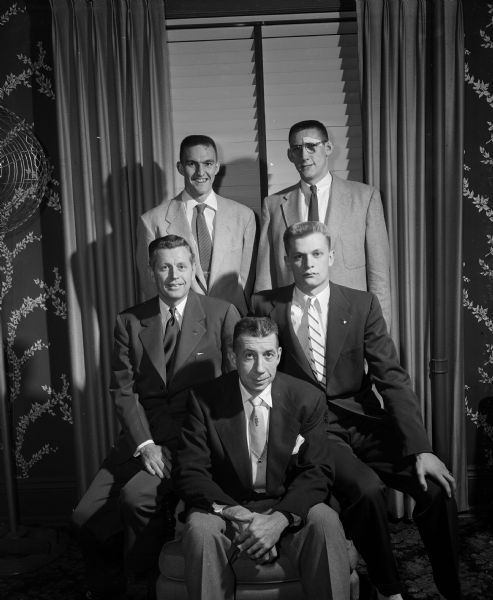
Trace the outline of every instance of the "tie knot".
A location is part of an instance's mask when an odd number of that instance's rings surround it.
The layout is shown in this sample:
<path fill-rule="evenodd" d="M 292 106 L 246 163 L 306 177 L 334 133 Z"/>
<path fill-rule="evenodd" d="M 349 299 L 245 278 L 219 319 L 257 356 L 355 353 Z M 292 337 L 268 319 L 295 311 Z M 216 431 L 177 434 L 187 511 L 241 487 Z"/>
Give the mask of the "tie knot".
<path fill-rule="evenodd" d="M 318 193 L 317 192 L 317 186 L 313 184 L 314 185 L 310 185 L 310 191 L 314 194 Z"/>
<path fill-rule="evenodd" d="M 251 403 L 254 407 L 257 407 L 261 405 L 262 401 L 262 399 L 261 398 L 257 396 L 258 397 L 252 397 L 249 399 Z"/>
<path fill-rule="evenodd" d="M 171 322 L 173 324 L 176 317 L 176 307 L 172 306 L 170 308 L 169 306 L 169 311 L 170 315 L 169 319 Z"/>
<path fill-rule="evenodd" d="M 195 208 L 198 214 L 203 214 L 205 210 L 206 206 L 206 204 L 204 203 L 197 203 Z"/>

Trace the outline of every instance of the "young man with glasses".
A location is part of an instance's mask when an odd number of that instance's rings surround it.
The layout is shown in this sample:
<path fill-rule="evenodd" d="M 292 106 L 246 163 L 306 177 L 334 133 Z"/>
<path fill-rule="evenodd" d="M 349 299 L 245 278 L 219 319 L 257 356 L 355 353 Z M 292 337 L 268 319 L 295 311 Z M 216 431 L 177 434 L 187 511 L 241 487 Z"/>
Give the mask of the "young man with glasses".
<path fill-rule="evenodd" d="M 381 200 L 378 190 L 362 183 L 343 180 L 329 171 L 329 158 L 333 151 L 333 144 L 328 135 L 326 127 L 318 121 L 308 120 L 294 124 L 289 131 L 288 157 L 300 175 L 300 181 L 294 185 L 266 198 L 263 204 L 255 290 L 259 291 L 284 286 L 293 282 L 292 276 L 284 262 L 283 234 L 287 227 L 301 221 L 320 221 L 326 224 L 333 241 L 334 263 L 331 269 L 331 280 L 342 285 L 375 293 L 379 299 L 387 325 L 391 323 L 389 244 Z"/>

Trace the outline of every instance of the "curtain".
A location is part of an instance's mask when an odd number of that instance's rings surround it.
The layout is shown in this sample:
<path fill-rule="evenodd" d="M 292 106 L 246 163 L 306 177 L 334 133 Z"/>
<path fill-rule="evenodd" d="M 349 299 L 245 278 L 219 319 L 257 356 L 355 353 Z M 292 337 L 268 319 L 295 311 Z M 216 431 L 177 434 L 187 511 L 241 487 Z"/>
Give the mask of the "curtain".
<path fill-rule="evenodd" d="M 394 326 L 391 332 L 399 351 L 402 364 L 408 371 L 421 404 L 425 424 L 435 451 L 453 472 L 458 483 L 457 501 L 460 509 L 467 509 L 467 474 L 465 438 L 462 313 L 462 244 L 463 58 L 463 26 L 460 0 L 357 0 L 365 171 L 367 181 L 381 190 L 391 246 L 392 313 Z M 402 514 L 402 497 L 395 499 L 395 512 Z"/>
<path fill-rule="evenodd" d="M 113 323 L 117 312 L 138 301 L 134 255 L 136 220 L 140 214 L 159 203 L 172 188 L 172 140 L 164 6 L 163 0 L 51 0 L 52 11 L 58 133 L 61 159 L 61 179 L 68 303 L 77 485 L 80 493 L 84 491 L 110 447 L 117 429 L 112 406 L 108 396 Z"/>

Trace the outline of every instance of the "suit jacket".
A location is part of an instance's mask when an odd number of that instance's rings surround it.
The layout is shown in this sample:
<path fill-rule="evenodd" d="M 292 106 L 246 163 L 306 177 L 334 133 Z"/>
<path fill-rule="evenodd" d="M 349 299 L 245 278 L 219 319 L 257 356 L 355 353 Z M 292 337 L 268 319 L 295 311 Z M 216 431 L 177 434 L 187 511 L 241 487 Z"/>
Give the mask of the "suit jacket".
<path fill-rule="evenodd" d="M 379 418 L 383 413 L 379 401 L 371 389 L 373 383 L 382 397 L 385 411 L 391 418 L 395 426 L 395 432 L 402 449 L 402 457 L 432 450 L 423 425 L 418 401 L 412 389 L 409 376 L 399 363 L 394 344 L 388 333 L 379 302 L 374 294 L 351 289 L 331 282 L 327 324 L 326 361 L 326 385 L 325 392 L 329 406 L 337 406 L 347 411 L 363 415 L 368 419 Z M 252 309 L 256 315 L 271 317 L 279 326 L 282 351 L 280 368 L 284 371 L 321 387 L 312 370 L 293 328 L 290 315 L 290 307 L 295 285 L 255 294 L 252 299 Z"/>
<path fill-rule="evenodd" d="M 122 433 L 109 456 L 110 461 L 123 462 L 131 456 L 139 444 L 151 438 L 157 443 L 164 443 L 176 446 L 180 433 L 180 427 L 186 411 L 187 391 L 192 385 L 211 380 L 230 368 L 227 355 L 230 348 L 234 326 L 240 317 L 234 306 L 223 301 L 199 295 L 190 290 L 184 311 L 181 330 L 176 349 L 172 379 L 167 380 L 163 341 L 163 330 L 158 297 L 125 310 L 117 316 L 114 334 L 114 345 L 110 391 L 122 429 Z"/>
<path fill-rule="evenodd" d="M 237 373 L 232 372 L 191 391 L 187 420 L 182 427 L 182 435 L 173 473 L 176 490 L 189 506 L 210 510 L 213 502 L 230 505 L 242 504 L 252 498 L 252 474 L 247 442 L 245 417 Z M 332 480 L 332 468 L 326 429 L 326 411 L 324 395 L 311 385 L 278 372 L 272 384 L 272 407 L 270 414 L 267 455 L 266 494 L 279 500 L 273 509 L 286 510 L 305 518 L 310 507 L 326 499 Z M 306 438 L 296 455 L 292 454 L 298 434 Z"/>
<path fill-rule="evenodd" d="M 390 287 L 390 250 L 382 205 L 379 192 L 374 188 L 358 182 L 346 181 L 333 174 L 328 208 L 325 222 L 330 233 L 335 256 L 330 279 L 336 283 L 357 289 L 370 291 L 376 294 L 380 301 L 385 318 L 389 327 L 391 320 Z M 261 229 L 255 287 L 256 291 L 272 289 L 293 283 L 293 278 L 284 261 L 285 251 L 283 241 L 283 235 L 286 228 L 297 222 L 303 221 L 299 199 L 299 183 L 264 199 L 261 220 Z"/>
<path fill-rule="evenodd" d="M 217 195 L 217 210 L 215 218 L 213 248 L 208 290 L 199 259 L 198 248 L 184 209 L 181 194 L 170 200 L 166 200 L 140 217 L 137 228 L 137 253 L 136 257 L 141 289 L 146 299 L 155 294 L 155 287 L 149 276 L 148 269 L 148 244 L 156 238 L 171 234 L 178 235 L 186 239 L 190 245 L 196 257 L 197 274 L 191 288 L 198 293 L 206 293 L 211 296 L 221 298 L 234 304 L 243 315 L 247 313 L 255 276 L 255 266 L 257 246 L 257 226 L 255 216 L 251 209 L 241 204 Z"/>

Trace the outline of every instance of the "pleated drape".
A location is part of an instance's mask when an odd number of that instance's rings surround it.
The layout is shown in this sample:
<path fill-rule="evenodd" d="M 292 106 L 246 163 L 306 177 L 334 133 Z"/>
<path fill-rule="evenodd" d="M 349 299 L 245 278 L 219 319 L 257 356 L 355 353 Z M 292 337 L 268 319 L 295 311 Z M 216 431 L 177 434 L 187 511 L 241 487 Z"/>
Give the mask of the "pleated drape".
<path fill-rule="evenodd" d="M 414 387 L 421 401 L 425 424 L 435 450 L 453 471 L 458 483 L 457 501 L 461 509 L 467 509 L 467 472 L 465 446 L 462 308 L 461 304 L 462 232 L 463 41 L 461 0 L 357 0 L 365 170 L 367 182 L 381 189 L 391 246 L 392 260 L 391 266 L 393 323 L 392 336 L 396 342 L 402 363 L 410 373 Z M 402 513 L 402 500 L 395 507 L 396 513 Z"/>
<path fill-rule="evenodd" d="M 51 0 L 53 19 L 53 37 L 58 128 L 61 162 L 61 188 L 65 242 L 75 440 L 76 474 L 79 491 L 84 491 L 112 442 L 116 431 L 113 407 L 108 396 L 113 325 L 116 313 L 138 301 L 134 256 L 136 220 L 141 213 L 159 203 L 172 188 L 172 140 L 164 6 L 161 0 Z"/>

